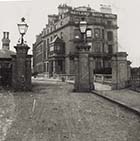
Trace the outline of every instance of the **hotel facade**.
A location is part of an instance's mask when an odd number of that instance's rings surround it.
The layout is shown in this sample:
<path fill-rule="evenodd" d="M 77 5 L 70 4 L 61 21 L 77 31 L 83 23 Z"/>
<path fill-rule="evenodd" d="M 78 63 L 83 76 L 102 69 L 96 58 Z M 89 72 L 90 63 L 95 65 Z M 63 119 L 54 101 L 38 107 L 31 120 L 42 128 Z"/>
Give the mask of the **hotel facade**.
<path fill-rule="evenodd" d="M 90 51 L 94 58 L 94 73 L 111 73 L 111 61 L 112 55 L 118 52 L 118 44 L 117 31 L 118 27 L 117 22 L 117 15 L 111 13 L 111 7 L 107 6 L 101 5 L 100 12 L 95 10 L 88 6 L 78 7 L 73 8 L 65 4 L 58 6 L 58 14 L 48 15 L 48 22 L 45 27 L 40 34 L 36 36 L 36 40 L 33 46 L 33 68 L 34 72 L 39 73 L 43 73 L 51 77 L 55 74 L 62 74 L 71 75 L 75 73 L 74 62 L 74 54 L 76 53 L 79 42 L 76 41 L 81 38 L 81 34 L 79 28 L 79 23 L 83 17 L 88 23 L 87 27 L 86 38 L 86 42 L 90 47 Z"/>

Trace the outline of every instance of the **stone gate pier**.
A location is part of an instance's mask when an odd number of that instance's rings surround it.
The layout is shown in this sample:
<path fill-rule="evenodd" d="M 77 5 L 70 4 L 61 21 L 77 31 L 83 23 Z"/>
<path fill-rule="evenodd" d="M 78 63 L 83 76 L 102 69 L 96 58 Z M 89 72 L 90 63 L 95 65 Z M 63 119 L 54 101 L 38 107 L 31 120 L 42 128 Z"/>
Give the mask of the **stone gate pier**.
<path fill-rule="evenodd" d="M 94 85 L 93 80 L 94 82 L 93 75 L 93 56 L 90 56 L 89 50 L 89 46 L 87 46 L 83 45 L 85 46 L 80 46 L 80 47 L 77 53 L 74 58 L 75 64 L 75 79 L 74 90 L 77 92 L 89 92 L 94 89 Z"/>
<path fill-rule="evenodd" d="M 31 48 L 26 45 L 27 44 L 17 44 L 15 47 L 16 51 L 16 55 L 13 55 L 12 58 L 13 67 L 12 68 L 12 86 L 14 90 L 19 91 L 26 91 L 31 90 L 32 87 L 31 82 L 31 59 L 32 55 L 28 55 L 27 53 L 29 48 Z"/>
<path fill-rule="evenodd" d="M 112 58 L 112 89 L 114 90 L 125 88 L 129 86 L 130 84 L 131 75 L 131 71 L 129 70 L 131 70 L 130 66 L 131 62 L 127 60 L 127 58 L 128 54 L 125 52 L 119 52 L 115 54 L 114 55 Z"/>

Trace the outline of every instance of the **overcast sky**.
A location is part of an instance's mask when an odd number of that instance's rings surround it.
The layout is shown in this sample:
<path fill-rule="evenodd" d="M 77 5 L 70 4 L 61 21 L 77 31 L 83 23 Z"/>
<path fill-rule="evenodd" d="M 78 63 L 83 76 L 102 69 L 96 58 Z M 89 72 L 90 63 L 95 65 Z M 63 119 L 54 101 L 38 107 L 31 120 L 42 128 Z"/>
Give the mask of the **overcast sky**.
<path fill-rule="evenodd" d="M 94 9 L 99 10 L 100 6 L 100 4 L 104 4 L 111 5 L 113 13 L 118 14 L 118 24 L 119 28 L 118 33 L 119 41 L 119 50 L 122 51 L 127 51 L 129 55 L 128 57 L 132 62 L 132 66 L 140 66 L 140 44 L 139 46 L 140 37 L 139 32 L 140 34 L 140 0 L 21 0 L 23 1 L 19 0 L 18 1 L 14 0 L 0 0 L 0 40 L 2 37 L 3 31 L 9 31 L 10 33 L 11 44 L 11 48 L 13 51 L 13 46 L 16 45 L 19 38 L 19 35 L 17 25 L 20 21 L 20 18 L 24 16 L 29 26 L 29 28 L 27 32 L 26 39 L 29 45 L 32 47 L 32 43 L 36 42 L 35 41 L 35 36 L 40 33 L 47 23 L 47 15 L 57 13 L 57 6 L 62 3 L 66 3 L 74 7 L 77 6 L 88 6 L 88 4 Z"/>

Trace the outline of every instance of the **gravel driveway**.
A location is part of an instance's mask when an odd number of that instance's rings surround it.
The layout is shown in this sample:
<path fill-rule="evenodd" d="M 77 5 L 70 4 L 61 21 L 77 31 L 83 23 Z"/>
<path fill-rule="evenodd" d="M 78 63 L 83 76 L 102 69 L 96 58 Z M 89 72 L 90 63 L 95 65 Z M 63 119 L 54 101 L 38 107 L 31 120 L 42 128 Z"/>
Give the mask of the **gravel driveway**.
<path fill-rule="evenodd" d="M 9 129 L 6 133 L 6 137 L 5 141 L 140 141 L 140 117 L 129 111 L 119 106 L 97 96 L 93 94 L 89 93 L 72 93 L 73 85 L 68 84 L 60 82 L 38 80 L 34 82 L 33 91 L 25 93 L 13 93 L 14 97 L 13 102 L 14 100 L 15 107 L 13 106 L 15 116 L 12 121 Z"/>

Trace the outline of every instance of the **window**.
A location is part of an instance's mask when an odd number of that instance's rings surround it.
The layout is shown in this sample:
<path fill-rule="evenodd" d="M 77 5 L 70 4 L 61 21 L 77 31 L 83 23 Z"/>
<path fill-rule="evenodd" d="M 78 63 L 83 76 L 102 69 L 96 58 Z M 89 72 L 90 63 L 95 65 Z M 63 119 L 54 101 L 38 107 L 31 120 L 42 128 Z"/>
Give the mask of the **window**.
<path fill-rule="evenodd" d="M 55 45 L 55 50 L 59 52 L 61 49 L 61 48 L 58 44 L 56 47 Z"/>
<path fill-rule="evenodd" d="M 104 29 L 102 29 L 102 39 L 104 39 Z"/>
<path fill-rule="evenodd" d="M 47 34 L 49 34 L 49 29 L 47 29 Z"/>
<path fill-rule="evenodd" d="M 111 61 L 109 60 L 105 60 L 104 63 L 104 67 L 107 68 L 111 68 Z"/>
<path fill-rule="evenodd" d="M 47 46 L 49 43 L 49 37 L 47 40 Z"/>
<path fill-rule="evenodd" d="M 113 39 L 113 33 L 114 32 L 111 31 L 107 32 L 107 37 L 108 41 L 112 41 Z"/>
<path fill-rule="evenodd" d="M 60 38 L 63 39 L 63 32 L 60 33 Z"/>
<path fill-rule="evenodd" d="M 63 25 L 63 21 L 61 21 L 60 23 L 61 27 Z"/>
<path fill-rule="evenodd" d="M 52 26 L 50 30 L 51 30 L 52 33 L 53 29 Z"/>
<path fill-rule="evenodd" d="M 74 39 L 78 39 L 79 40 L 81 36 L 81 34 L 79 30 L 80 29 L 74 29 Z"/>
<path fill-rule="evenodd" d="M 100 60 L 96 60 L 95 65 L 95 69 L 97 70 L 101 69 L 101 61 Z"/>
<path fill-rule="evenodd" d="M 50 46 L 50 51 L 54 51 L 54 46 Z"/>
<path fill-rule="evenodd" d="M 66 15 L 62 14 L 62 18 L 64 18 L 64 16 Z"/>
<path fill-rule="evenodd" d="M 90 51 L 92 51 L 92 42 L 88 42 L 87 45 L 90 46 Z"/>
<path fill-rule="evenodd" d="M 50 40 L 51 42 L 53 39 L 51 35 Z"/>
<path fill-rule="evenodd" d="M 49 72 L 49 64 L 48 62 L 46 66 L 47 68 L 47 72 Z"/>
<path fill-rule="evenodd" d="M 112 21 L 107 21 L 107 25 L 111 25 L 112 23 Z"/>
<path fill-rule="evenodd" d="M 101 44 L 97 42 L 96 44 L 95 42 L 95 51 L 96 53 L 100 53 L 101 51 Z"/>
<path fill-rule="evenodd" d="M 112 31 L 108 31 L 107 33 L 107 37 L 108 41 L 113 41 L 113 32 Z"/>
<path fill-rule="evenodd" d="M 91 38 L 92 36 L 92 34 L 91 29 L 87 29 L 86 34 L 87 38 Z"/>
<path fill-rule="evenodd" d="M 102 51 L 105 52 L 105 45 L 106 44 L 102 43 Z"/>
<path fill-rule="evenodd" d="M 63 62 L 60 60 L 58 60 L 58 70 L 60 74 L 63 70 Z"/>
<path fill-rule="evenodd" d="M 112 45 L 108 45 L 108 53 L 113 53 L 113 46 Z"/>
<path fill-rule="evenodd" d="M 108 62 L 108 67 L 111 68 L 112 66 L 111 65 L 111 61 Z"/>
<path fill-rule="evenodd" d="M 100 29 L 99 28 L 95 28 L 94 31 L 94 37 L 96 38 L 100 38 Z"/>

